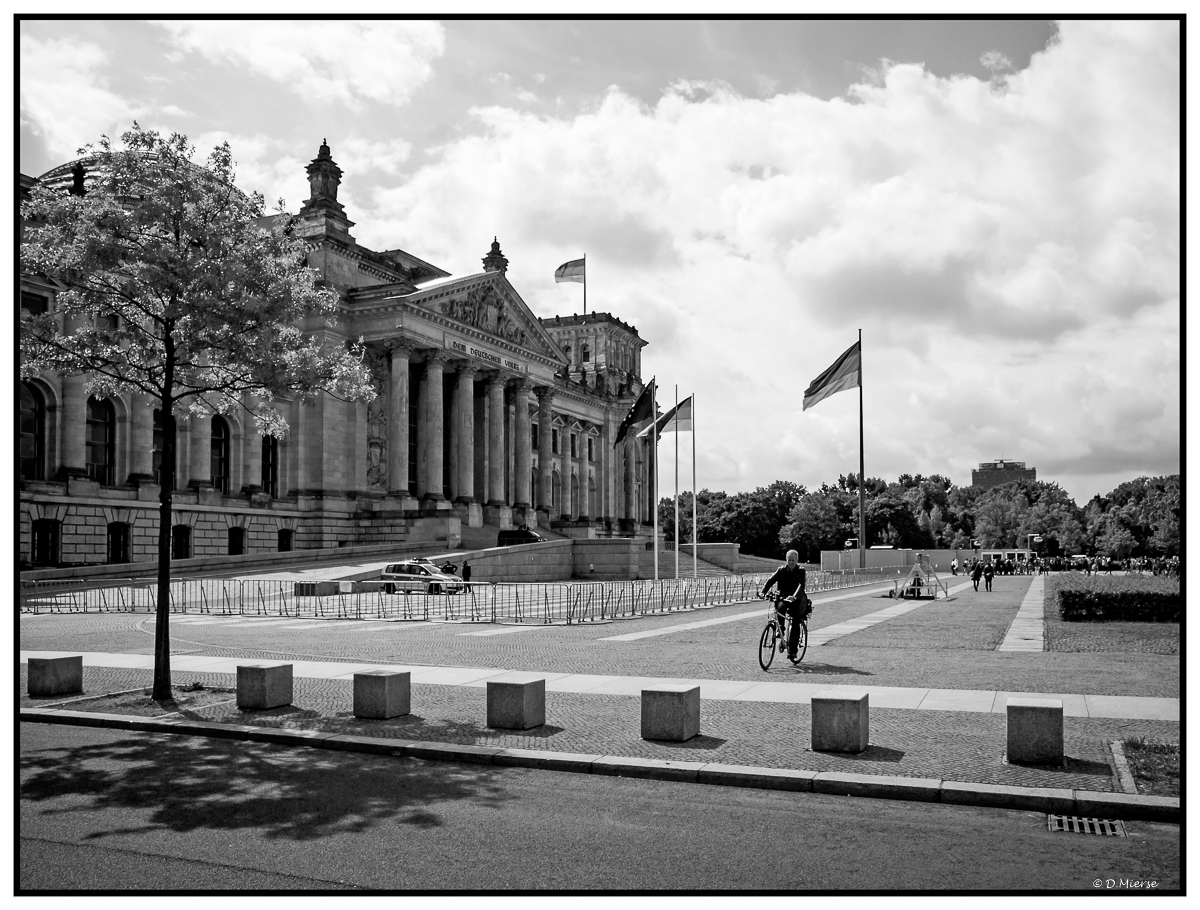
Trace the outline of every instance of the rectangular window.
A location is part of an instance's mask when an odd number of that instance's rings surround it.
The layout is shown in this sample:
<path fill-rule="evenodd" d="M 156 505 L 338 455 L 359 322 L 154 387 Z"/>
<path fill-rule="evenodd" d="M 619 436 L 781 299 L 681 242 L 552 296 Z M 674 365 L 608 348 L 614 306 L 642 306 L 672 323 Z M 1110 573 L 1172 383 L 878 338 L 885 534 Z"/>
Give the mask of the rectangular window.
<path fill-rule="evenodd" d="M 576 435 L 572 433 L 570 436 L 570 456 L 575 459 L 577 456 Z"/>
<path fill-rule="evenodd" d="M 531 424 L 531 446 L 534 451 L 538 450 L 539 440 L 539 426 L 536 424 Z"/>
<path fill-rule="evenodd" d="M 552 453 L 557 454 L 559 453 L 559 435 L 557 429 L 552 429 L 551 446 Z"/>
<path fill-rule="evenodd" d="M 587 460 L 589 463 L 593 461 L 593 439 L 590 437 L 588 437 L 587 442 Z"/>
<path fill-rule="evenodd" d="M 23 291 L 21 293 L 21 310 L 35 316 L 43 314 L 47 312 L 49 307 L 49 299 L 44 295 Z"/>

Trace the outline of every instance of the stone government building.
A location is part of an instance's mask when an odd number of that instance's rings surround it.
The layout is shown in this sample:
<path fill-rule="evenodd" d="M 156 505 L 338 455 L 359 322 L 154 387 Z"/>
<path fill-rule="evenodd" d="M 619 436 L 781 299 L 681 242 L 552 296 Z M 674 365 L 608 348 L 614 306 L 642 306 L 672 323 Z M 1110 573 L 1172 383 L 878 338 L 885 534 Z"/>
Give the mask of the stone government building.
<path fill-rule="evenodd" d="M 308 262 L 342 298 L 335 327 L 309 326 L 339 339 L 363 339 L 378 398 L 352 404 L 324 395 L 314 405 L 281 402 L 290 429 L 286 438 L 261 437 L 246 414 L 180 419 L 172 537 L 173 559 L 413 541 L 458 545 L 462 528 L 544 527 L 570 537 L 628 537 L 649 535 L 651 449 L 631 436 L 614 449 L 615 431 L 641 390 L 641 339 L 634 327 L 605 312 L 544 319 L 534 316 L 506 276 L 508 262 L 494 239 L 479 273 L 457 278 L 399 248 L 378 252 L 359 245 L 337 195 L 342 173 L 324 142 L 307 169 L 312 194 L 295 217 L 295 228 L 309 243 Z M 86 377 L 47 374 L 20 385 L 20 562 L 35 567 L 153 560 L 157 543 L 158 467 L 163 438 L 152 402 L 139 394 L 99 400 L 84 393 Z M 58 166 L 38 179 L 21 176 L 22 197 L 37 183 L 76 192 L 86 191 L 86 160 Z M 21 306 L 33 312 L 53 311 L 55 286 L 39 276 L 21 275 Z"/>

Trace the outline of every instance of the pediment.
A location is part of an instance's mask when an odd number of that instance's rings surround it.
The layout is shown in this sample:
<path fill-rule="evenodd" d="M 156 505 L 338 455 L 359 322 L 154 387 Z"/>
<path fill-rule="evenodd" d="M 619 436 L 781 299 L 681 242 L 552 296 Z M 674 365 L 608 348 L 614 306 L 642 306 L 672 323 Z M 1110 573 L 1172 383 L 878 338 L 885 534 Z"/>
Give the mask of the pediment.
<path fill-rule="evenodd" d="M 407 298 L 409 303 L 434 312 L 484 338 L 496 339 L 540 355 L 559 364 L 566 364 L 565 356 L 506 278 L 501 273 L 486 273 L 432 288 L 423 289 Z"/>

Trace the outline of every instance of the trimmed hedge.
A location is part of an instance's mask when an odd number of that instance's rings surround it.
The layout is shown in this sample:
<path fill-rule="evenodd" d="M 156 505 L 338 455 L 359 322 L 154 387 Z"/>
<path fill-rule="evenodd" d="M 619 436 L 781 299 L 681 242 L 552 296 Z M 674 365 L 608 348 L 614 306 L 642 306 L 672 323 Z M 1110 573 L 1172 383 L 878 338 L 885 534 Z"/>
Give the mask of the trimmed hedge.
<path fill-rule="evenodd" d="M 1064 621 L 1180 622 L 1183 603 L 1178 579 L 1158 577 L 1126 576 L 1089 578 L 1056 578 L 1053 586 L 1059 613 Z"/>

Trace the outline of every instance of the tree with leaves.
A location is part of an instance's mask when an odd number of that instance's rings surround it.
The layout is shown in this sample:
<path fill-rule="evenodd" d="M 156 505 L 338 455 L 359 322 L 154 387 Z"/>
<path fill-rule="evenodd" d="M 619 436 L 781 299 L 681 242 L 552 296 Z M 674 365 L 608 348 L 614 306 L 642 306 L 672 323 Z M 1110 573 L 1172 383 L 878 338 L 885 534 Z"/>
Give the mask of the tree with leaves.
<path fill-rule="evenodd" d="M 283 435 L 287 425 L 274 403 L 280 395 L 311 402 L 324 392 L 350 401 L 374 398 L 361 347 L 348 344 L 332 330 L 339 300 L 335 291 L 317 285 L 317 273 L 305 265 L 306 243 L 291 234 L 287 216 L 267 217 L 261 195 L 248 196 L 236 188 L 234 162 L 228 143 L 215 148 L 203 168 L 192 161 L 195 151 L 182 134 L 163 136 L 135 125 L 121 136 L 121 148 L 104 136 L 97 146 L 80 149 L 88 175 L 85 192 L 65 193 L 37 186 L 21 208 L 26 225 L 20 259 L 23 271 L 43 276 L 59 287 L 52 312 L 34 316 L 22 312 L 20 342 L 22 379 L 47 371 L 87 377 L 86 392 L 100 397 L 139 392 L 155 400 L 162 416 L 164 444 L 160 477 L 154 700 L 170 699 L 169 605 L 171 517 L 177 417 L 250 411 L 261 434 Z"/>

